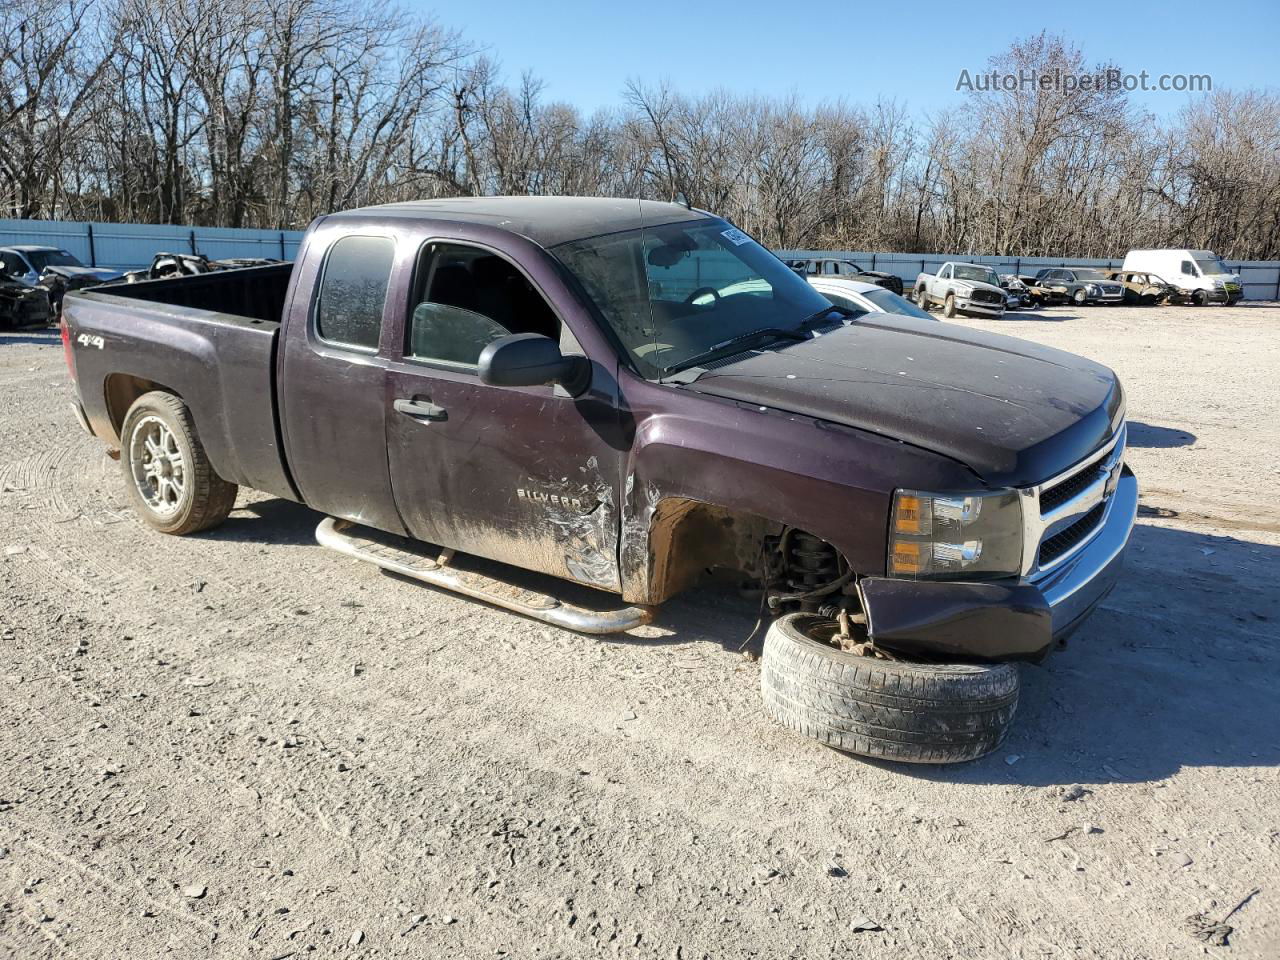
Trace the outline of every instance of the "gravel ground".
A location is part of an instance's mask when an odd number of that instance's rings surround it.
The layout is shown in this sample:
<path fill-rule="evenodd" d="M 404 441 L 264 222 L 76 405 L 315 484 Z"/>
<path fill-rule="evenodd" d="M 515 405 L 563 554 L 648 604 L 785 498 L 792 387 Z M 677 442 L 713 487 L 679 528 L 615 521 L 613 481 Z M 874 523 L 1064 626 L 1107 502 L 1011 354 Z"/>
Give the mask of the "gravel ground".
<path fill-rule="evenodd" d="M 149 533 L 128 512 L 118 466 L 74 425 L 60 347 L 50 334 L 0 334 L 0 956 L 18 957 L 778 957 L 1278 957 L 1280 949 L 1280 432 L 1276 424 L 1280 306 L 1248 304 L 1229 309 L 1053 309 L 1000 321 L 957 321 L 1069 348 L 1116 367 L 1129 390 L 1131 460 L 1145 491 L 1124 581 L 1064 652 L 1025 670 L 1016 729 L 998 754 L 970 764 L 916 769 L 842 756 L 769 724 L 758 701 L 758 666 L 736 652 L 752 623 L 737 596 L 704 590 L 670 604 L 657 625 L 620 639 L 588 639 L 385 575 L 315 546 L 313 511 L 249 494 L 222 529 L 186 540 Z M 1230 947 L 1205 945 L 1187 929 L 1190 914 L 1219 920 L 1257 888 L 1230 918 Z"/>

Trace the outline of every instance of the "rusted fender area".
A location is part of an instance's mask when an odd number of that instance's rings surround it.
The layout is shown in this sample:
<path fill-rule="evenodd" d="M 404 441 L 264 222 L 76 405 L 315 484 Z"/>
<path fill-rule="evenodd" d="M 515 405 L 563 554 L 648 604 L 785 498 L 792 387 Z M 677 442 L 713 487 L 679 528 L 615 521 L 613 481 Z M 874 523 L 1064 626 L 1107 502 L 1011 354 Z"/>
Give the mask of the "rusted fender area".
<path fill-rule="evenodd" d="M 622 529 L 619 556 L 624 599 L 632 603 L 658 604 L 667 598 L 682 581 L 667 568 L 682 515 L 699 519 L 699 531 L 683 540 L 705 554 L 712 552 L 707 540 L 727 536 L 757 537 L 761 525 L 792 526 L 832 543 L 860 576 L 885 573 L 888 514 L 892 491 L 900 485 L 931 489 L 971 489 L 982 485 L 970 470 L 956 461 L 887 437 L 778 410 L 654 385 L 622 372 L 622 392 L 636 423 L 622 483 Z M 708 523 L 703 504 L 720 514 L 720 523 Z"/>

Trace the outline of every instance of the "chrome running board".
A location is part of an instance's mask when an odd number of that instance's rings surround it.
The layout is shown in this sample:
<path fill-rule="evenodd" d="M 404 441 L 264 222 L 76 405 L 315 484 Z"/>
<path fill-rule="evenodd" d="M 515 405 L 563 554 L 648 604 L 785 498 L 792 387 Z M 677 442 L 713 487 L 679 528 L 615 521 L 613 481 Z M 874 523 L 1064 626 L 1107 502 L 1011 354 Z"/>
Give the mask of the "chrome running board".
<path fill-rule="evenodd" d="M 632 606 L 612 610 L 596 611 L 564 603 L 552 596 L 523 588 L 476 572 L 458 569 L 449 565 L 453 552 L 447 549 L 436 559 L 392 546 L 348 530 L 356 525 L 350 522 L 329 517 L 317 526 L 316 539 L 321 545 L 351 557 L 375 564 L 383 569 L 498 606 L 537 620 L 578 632 L 590 634 L 608 634 L 621 632 L 650 623 L 654 615 L 651 608 Z"/>

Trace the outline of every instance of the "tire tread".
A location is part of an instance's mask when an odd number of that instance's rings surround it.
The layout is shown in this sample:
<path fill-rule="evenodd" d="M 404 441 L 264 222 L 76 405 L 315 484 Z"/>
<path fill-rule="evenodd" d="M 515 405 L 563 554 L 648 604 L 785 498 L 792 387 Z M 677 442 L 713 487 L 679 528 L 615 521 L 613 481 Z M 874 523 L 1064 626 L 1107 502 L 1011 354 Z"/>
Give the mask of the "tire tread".
<path fill-rule="evenodd" d="M 120 459 L 129 492 L 142 519 L 155 529 L 168 534 L 181 536 L 209 529 L 222 523 L 234 507 L 238 491 L 237 485 L 225 480 L 215 472 L 200 441 L 189 409 L 179 396 L 163 391 L 151 391 L 138 398 L 128 411 L 121 433 L 122 455 Z M 129 437 L 134 419 L 148 412 L 170 417 L 190 452 L 188 477 L 192 487 L 192 499 L 188 508 L 170 523 L 161 522 L 148 508 L 135 487 L 128 453 Z"/>
<path fill-rule="evenodd" d="M 842 751 L 903 762 L 944 763 L 974 759 L 995 749 L 1004 741 L 1016 710 L 1019 688 L 1017 668 L 1010 664 L 929 664 L 874 660 L 826 646 L 807 637 L 796 625 L 806 614 L 792 614 L 776 620 L 766 636 L 761 675 L 762 693 L 767 712 L 780 724 Z"/>

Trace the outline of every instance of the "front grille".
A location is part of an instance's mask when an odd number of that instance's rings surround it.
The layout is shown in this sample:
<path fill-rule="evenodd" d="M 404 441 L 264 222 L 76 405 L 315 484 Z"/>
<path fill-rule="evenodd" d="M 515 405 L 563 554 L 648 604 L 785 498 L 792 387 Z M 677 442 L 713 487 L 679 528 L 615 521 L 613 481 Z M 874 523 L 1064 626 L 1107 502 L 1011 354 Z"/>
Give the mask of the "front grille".
<path fill-rule="evenodd" d="M 997 304 L 1003 302 L 1003 295 L 995 293 L 994 291 L 980 290 L 974 290 L 970 296 L 971 301 Z"/>
<path fill-rule="evenodd" d="M 1065 554 L 1091 534 L 1102 520 L 1106 507 L 1106 502 L 1097 505 L 1077 521 L 1041 543 L 1037 565 L 1044 567 Z"/>
<path fill-rule="evenodd" d="M 1040 493 L 1040 511 L 1042 516 L 1047 515 L 1082 492 L 1098 479 L 1099 470 L 1095 467 L 1083 470 Z"/>

